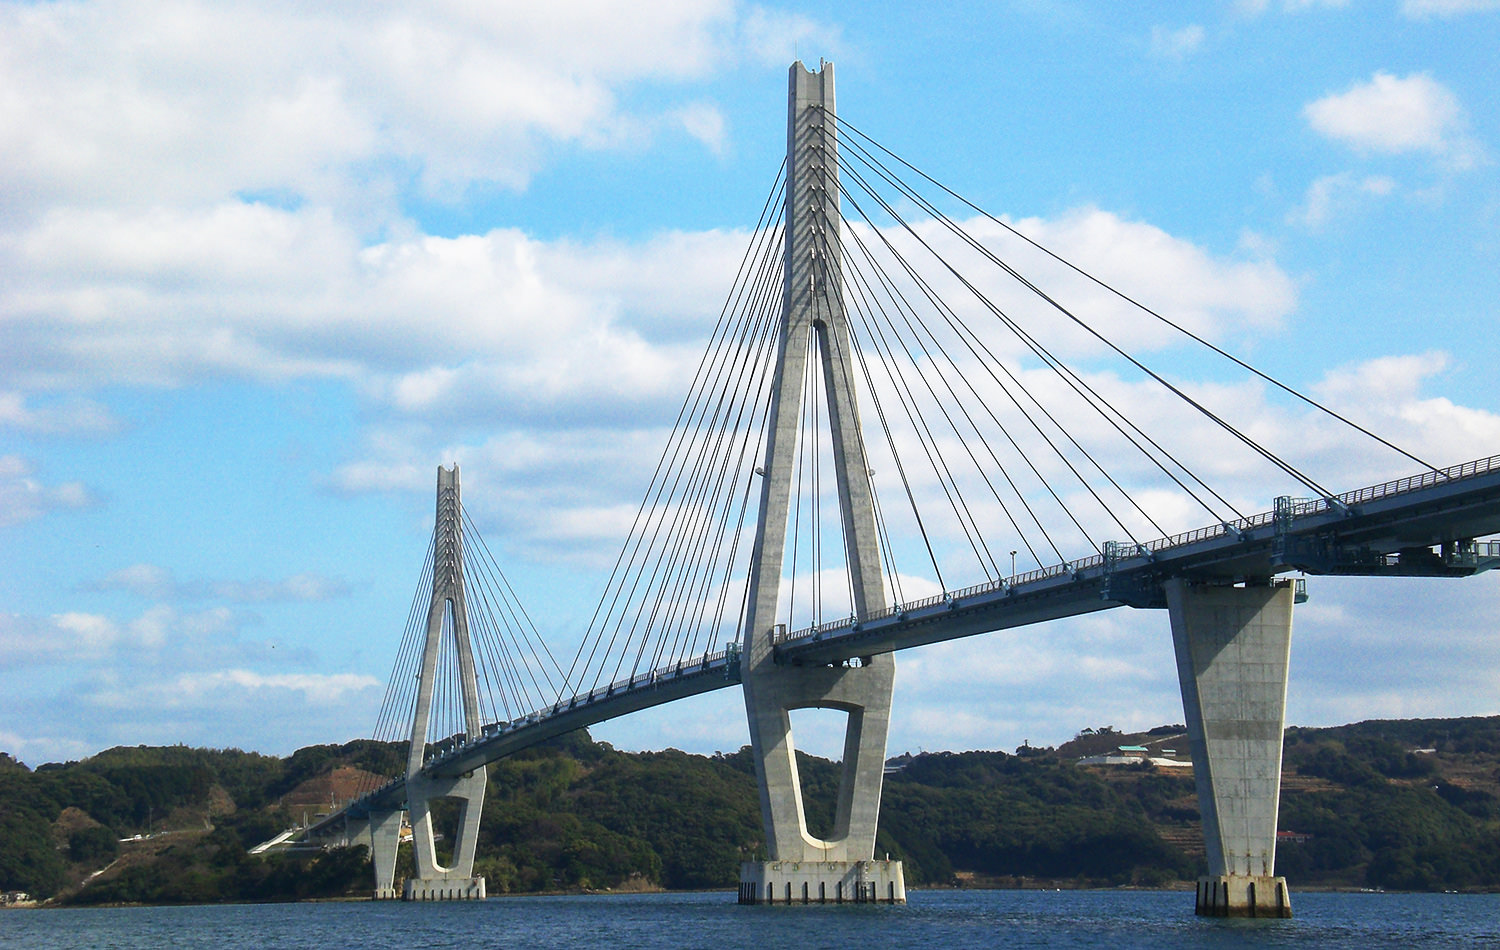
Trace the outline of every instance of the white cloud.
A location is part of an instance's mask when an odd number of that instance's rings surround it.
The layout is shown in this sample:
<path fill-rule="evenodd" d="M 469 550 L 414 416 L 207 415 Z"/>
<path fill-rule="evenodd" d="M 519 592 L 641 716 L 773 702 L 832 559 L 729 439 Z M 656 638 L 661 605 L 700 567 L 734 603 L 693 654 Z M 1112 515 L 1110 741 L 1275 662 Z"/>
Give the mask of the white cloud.
<path fill-rule="evenodd" d="M 241 603 L 294 602 L 318 602 L 348 595 L 348 587 L 342 580 L 311 573 L 301 573 L 274 580 L 235 581 L 198 579 L 180 582 L 169 569 L 151 564 L 137 564 L 111 572 L 96 580 L 85 583 L 82 589 L 92 591 L 123 590 L 148 598 L 171 601 L 215 599 Z"/>
<path fill-rule="evenodd" d="M 1134 221 L 1095 207 L 1079 207 L 1051 219 L 1030 218 L 1012 222 L 1016 229 L 1075 263 L 1084 270 L 1198 332 L 1217 337 L 1230 328 L 1253 327 L 1272 330 L 1297 306 L 1296 283 L 1271 259 L 1259 256 L 1219 257 L 1204 248 L 1143 221 Z M 1046 287 L 1060 287 L 1068 305 L 1139 348 L 1162 346 L 1177 339 L 1167 330 L 1111 294 L 1012 242 L 1001 251 L 1018 269 Z M 978 222 L 968 222 L 972 230 L 980 234 L 994 230 Z"/>
<path fill-rule="evenodd" d="M 630 82 L 701 77 L 749 43 L 758 51 L 772 34 L 817 32 L 809 22 L 793 26 L 753 9 L 746 39 L 736 39 L 737 11 L 733 3 L 677 0 L 630 6 L 601 2 L 478 6 L 461 2 L 330 4 L 309 7 L 187 0 L 162 5 L 109 0 L 85 5 L 8 5 L 0 15 L 8 50 L 0 74 L 9 107 L 0 113 L 0 138 L 11 145 L 0 158 L 0 195 L 13 212 L 58 201 L 132 206 L 219 201 L 238 192 L 278 192 L 348 208 L 386 195 L 389 179 L 415 172 L 433 193 L 455 194 L 476 180 L 524 187 L 548 141 L 600 148 L 631 139 L 650 123 L 621 105 L 615 90 Z"/>
<path fill-rule="evenodd" d="M 1403 78 L 1377 71 L 1368 82 L 1357 83 L 1342 93 L 1331 94 L 1304 107 L 1303 115 L 1318 133 L 1362 151 L 1392 154 L 1424 153 L 1439 157 L 1452 168 L 1464 170 L 1480 160 L 1483 149 L 1468 135 L 1468 119 L 1458 99 L 1446 86 L 1424 73 L 1415 73 Z"/>
<path fill-rule="evenodd" d="M 68 398 L 45 405 L 31 405 L 27 395 L 19 392 L 0 392 L 0 428 L 10 428 L 24 433 L 43 435 L 96 435 L 113 433 L 120 428 L 120 423 L 107 407 L 94 401 L 79 397 Z"/>
<path fill-rule="evenodd" d="M 122 670 L 105 666 L 58 692 L 0 696 L 0 714 L 7 726 L 0 734 L 0 748 L 21 753 L 34 765 L 42 761 L 79 758 L 114 745 L 185 744 L 217 748 L 249 748 L 284 755 L 303 745 L 328 741 L 337 723 L 370 723 L 380 699 L 380 682 L 373 676 L 352 673 L 262 672 L 245 666 L 223 666 L 186 673 L 157 666 Z M 72 724 L 66 733 L 56 727 L 58 721 Z"/>
<path fill-rule="evenodd" d="M 152 700 L 198 705 L 208 699 L 222 701 L 226 692 L 250 694 L 257 702 L 273 702 L 276 693 L 291 692 L 300 693 L 303 700 L 312 705 L 329 705 L 345 699 L 348 695 L 381 687 L 381 683 L 372 676 L 346 673 L 330 674 L 299 673 L 263 674 L 243 669 L 233 669 L 202 673 L 185 674 L 159 689 L 150 691 Z M 113 697 L 100 697 L 101 705 L 112 705 Z M 143 697 L 136 695 L 129 697 L 129 701 L 139 702 Z"/>
<path fill-rule="evenodd" d="M 669 274 L 729 273 L 748 235 L 670 234 L 639 245 L 546 243 L 498 235 L 459 248 L 441 240 L 381 249 L 380 256 L 404 263 L 441 251 L 463 255 L 442 270 L 446 279 L 421 282 L 454 295 L 450 313 L 478 312 L 491 294 L 510 293 L 525 308 L 555 314 L 550 321 L 524 322 L 510 342 L 480 340 L 461 364 L 407 351 L 415 369 L 373 378 L 367 394 L 406 416 L 411 424 L 384 426 L 367 434 L 367 448 L 337 468 L 332 483 L 341 492 L 388 491 L 431 492 L 433 465 L 450 459 L 463 463 L 470 503 L 513 542 L 567 556 L 617 543 L 643 490 L 700 355 L 708 322 L 701 315 L 717 311 L 726 278 L 673 280 Z M 1157 228 L 1093 208 L 1081 208 L 1053 219 L 1026 219 L 1016 226 L 1197 331 L 1215 337 L 1272 330 L 1296 304 L 1296 284 L 1263 254 L 1219 256 Z M 970 229 L 992 241 L 1064 301 L 1139 353 L 1177 345 L 1182 338 L 1107 293 L 999 234 L 993 225 L 970 220 Z M 455 419 L 481 420 L 495 434 L 479 445 L 456 445 L 435 435 L 426 424 Z M 1075 328 L 1063 331 L 1044 313 L 1037 318 L 1060 352 L 1079 358 L 1096 358 L 1103 348 Z M 452 288 L 466 272 L 494 270 L 524 260 L 522 279 L 471 281 L 477 303 L 462 303 Z M 1021 294 L 1007 278 L 985 287 L 1007 306 Z M 1029 385 L 1048 393 L 1061 386 L 1048 372 L 1026 370 Z M 954 241 L 933 226 L 921 226 L 928 238 L 952 253 Z M 996 350 L 1013 353 L 1019 344 L 999 340 Z M 895 464 L 882 461 L 875 466 L 894 478 Z M 663 299 L 652 288 L 673 288 Z M 1029 298 L 1017 307 L 1037 310 Z"/>
<path fill-rule="evenodd" d="M 722 280 L 672 280 L 669 274 L 729 273 L 748 235 L 670 234 L 639 245 L 546 243 L 500 234 L 456 244 L 435 240 L 379 250 L 379 256 L 407 267 L 439 251 L 459 255 L 441 269 L 445 279 L 420 282 L 454 296 L 448 313 L 478 312 L 491 294 L 511 293 L 522 306 L 555 315 L 550 321 L 524 322 L 508 342 L 482 340 L 462 364 L 407 351 L 415 369 L 371 379 L 369 397 L 406 415 L 410 423 L 370 430 L 365 448 L 335 470 L 331 483 L 340 492 L 395 491 L 428 494 L 437 462 L 457 460 L 465 467 L 466 496 L 477 515 L 514 544 L 541 557 L 611 558 L 634 512 L 701 351 L 708 321 L 687 316 L 717 311 Z M 1296 303 L 1296 284 L 1263 253 L 1220 256 L 1154 227 L 1093 208 L 1081 208 L 1052 219 L 1026 219 L 1016 226 L 1199 332 L 1216 337 L 1273 330 Z M 995 226 L 972 220 L 966 226 L 992 242 L 1050 290 L 1139 354 L 1175 346 L 1182 338 L 1105 292 L 999 234 Z M 1061 352 L 1087 362 L 1103 350 L 1097 342 L 1043 314 L 1037 317 Z M 456 418 L 482 420 L 492 435 L 479 445 L 453 444 L 427 425 Z M 1062 400 L 1066 389 L 1047 370 L 1022 370 L 1033 390 Z M 472 274 L 524 262 L 522 279 L 476 281 Z M 452 288 L 467 274 L 479 304 L 462 304 Z M 987 288 L 1008 306 L 1018 293 L 1007 279 Z M 950 253 L 953 239 L 924 224 L 926 236 Z M 883 457 L 874 466 L 894 480 L 897 467 Z M 1094 382 L 1119 389 L 1119 379 L 1101 375 Z M 1019 344 L 1001 341 L 996 351 L 1011 354 Z M 656 296 L 657 287 L 673 288 L 671 297 Z M 941 490 L 933 481 L 921 486 L 926 493 Z M 1162 406 L 1159 392 L 1149 396 L 1151 406 Z M 386 292 L 384 306 L 401 292 Z"/>
<path fill-rule="evenodd" d="M 1402 0 L 1401 13 L 1411 19 L 1448 18 L 1473 13 L 1491 12 L 1500 10 L 1500 0 Z"/>
<path fill-rule="evenodd" d="M 699 141 L 716 155 L 722 155 L 727 147 L 727 129 L 723 114 L 714 104 L 705 102 L 687 104 L 674 112 L 673 117 L 691 137 Z"/>
<path fill-rule="evenodd" d="M 1196 23 L 1178 29 L 1157 25 L 1152 27 L 1149 47 L 1152 55 L 1167 59 L 1182 59 L 1195 52 L 1200 48 L 1205 37 L 1204 28 Z"/>
<path fill-rule="evenodd" d="M 553 149 L 640 148 L 661 137 L 729 155 L 733 130 L 697 80 L 747 59 L 773 64 L 837 52 L 838 30 L 801 16 L 723 2 L 516 4 L 328 4 L 312 7 L 179 0 L 163 5 L 107 0 L 98 3 L 0 6 L 0 142 L 0 292 L 0 426 L 28 434 L 107 433 L 119 426 L 106 409 L 78 394 L 109 386 L 169 386 L 223 379 L 337 379 L 352 387 L 378 422 L 328 478 L 339 490 L 431 493 L 435 463 L 463 461 L 467 501 L 527 552 L 579 558 L 615 552 L 748 234 L 673 232 L 642 241 L 546 240 L 513 228 L 457 237 L 426 236 L 401 217 L 400 200 L 417 190 L 451 200 L 475 188 L 523 188 Z M 76 611 L 0 621 L 0 663 L 12 666 L 76 659 L 96 677 L 81 684 L 129 715 L 99 716 L 99 705 L 49 706 L 113 741 L 244 742 L 262 747 L 328 738 L 326 723 L 377 693 L 369 676 L 273 668 L 268 646 L 237 640 L 250 617 L 222 609 L 191 612 L 160 603 L 132 618 Z M 1021 228 L 1215 340 L 1274 331 L 1297 306 L 1297 285 L 1259 244 L 1228 255 L 1098 208 L 1020 222 Z M 952 735 L 993 736 L 1014 723 L 1036 741 L 1043 721 L 1150 720 L 1166 699 L 1147 697 L 1157 666 L 1086 623 L 1065 631 L 1081 641 L 1036 661 L 1049 677 L 1026 677 L 1026 651 L 962 654 L 994 679 L 1041 691 L 1077 668 L 1112 684 L 1085 697 L 1030 695 L 1004 716 L 957 717 L 933 694 L 917 711 L 946 709 Z M 1425 396 L 1421 382 L 1441 367 L 1399 362 L 1348 370 L 1380 395 L 1374 401 L 1333 377 L 1327 391 L 1447 459 L 1494 438 L 1494 417 Z M 339 581 L 311 573 L 242 582 L 181 577 L 145 563 L 109 575 L 98 584 L 152 598 L 309 602 L 339 594 Z M 46 485 L 20 456 L 0 457 L 0 524 L 92 501 L 82 484 Z M 1343 434 L 1280 408 L 1266 425 L 1307 434 L 1301 451 L 1355 481 L 1380 467 Z M 1068 302 L 1142 349 L 1166 352 L 1171 336 L 1088 285 L 1068 285 Z M 1264 485 L 1222 456 L 1197 423 L 1176 431 L 1190 461 L 1227 477 L 1235 497 L 1265 503 Z M 1253 412 L 1269 402 L 1258 388 L 1219 386 L 1201 392 Z M 1446 122 L 1426 151 L 1452 161 L 1465 141 L 1462 123 Z M 1156 31 L 1163 54 L 1201 49 L 1202 30 Z M 1189 525 L 1202 520 L 1177 498 L 1147 496 L 1149 506 Z M 43 743 L 49 731 L 4 711 L 18 741 Z M 1143 426 L 1174 418 L 1159 393 L 1143 401 Z M 1118 394 L 1137 385 L 1096 367 L 1088 378 Z M 1070 336 L 1063 348 L 1088 363 L 1098 346 Z M 650 86 L 652 106 L 635 107 L 630 90 Z M 934 582 L 914 572 L 907 596 Z M 1058 385 L 1028 371 L 1040 391 Z"/>
<path fill-rule="evenodd" d="M 0 751 L 8 752 L 17 760 L 31 767 L 53 761 L 75 761 L 97 751 L 98 747 L 74 735 L 35 733 L 25 735 L 9 730 L 0 730 Z"/>
<path fill-rule="evenodd" d="M 1396 190 L 1396 181 L 1386 176 L 1374 175 L 1359 177 L 1347 172 L 1317 178 L 1309 187 L 1302 205 L 1288 214 L 1288 221 L 1313 230 L 1323 228 L 1335 215 L 1352 209 L 1369 197 L 1384 197 Z"/>
<path fill-rule="evenodd" d="M 1336 9 L 1348 6 L 1350 0 L 1281 0 L 1280 7 L 1283 12 L 1294 14 L 1313 9 L 1322 8 Z M 1264 13 L 1273 5 L 1272 0 L 1237 0 L 1236 6 L 1242 13 L 1252 16 L 1257 16 Z"/>
<path fill-rule="evenodd" d="M 142 663 L 157 668 L 166 657 L 175 665 L 201 663 L 247 651 L 257 656 L 262 652 L 256 645 L 246 646 L 236 640 L 243 619 L 224 607 L 194 612 L 183 612 L 166 605 L 154 605 L 131 620 L 121 621 L 99 614 L 71 610 L 44 618 L 0 613 L 0 668 L 45 663 L 63 663 L 84 667 L 96 664 L 133 667 Z"/>
<path fill-rule="evenodd" d="M 0 459 L 0 528 L 37 519 L 53 511 L 85 508 L 95 503 L 95 496 L 80 482 L 70 482 L 48 486 L 35 478 L 34 464 L 18 455 L 2 455 Z"/>
<path fill-rule="evenodd" d="M 836 26 L 820 23 L 804 15 L 757 6 L 750 6 L 740 24 L 740 41 L 749 56 L 766 65 L 783 66 L 797 58 L 810 65 L 815 58 L 828 59 L 839 58 L 842 48 L 840 32 Z"/>
<path fill-rule="evenodd" d="M 226 204 L 199 212 L 56 212 L 0 250 L 0 263 L 23 277 L 0 290 L 0 369 L 21 386 L 53 388 L 113 384 L 160 386 L 222 376 L 276 380 L 290 377 L 339 378 L 370 383 L 400 406 L 431 412 L 454 398 L 444 374 L 460 374 L 464 357 L 493 378 L 490 388 L 535 402 L 557 394 L 564 380 L 590 377 L 577 367 L 609 367 L 621 382 L 655 381 L 649 388 L 672 386 L 672 379 L 641 334 L 667 340 L 706 333 L 748 236 L 735 232 L 666 233 L 634 246 L 604 239 L 591 245 L 537 241 L 511 229 L 458 238 L 410 237 L 361 248 L 351 231 L 320 210 L 287 211 L 263 205 Z"/>

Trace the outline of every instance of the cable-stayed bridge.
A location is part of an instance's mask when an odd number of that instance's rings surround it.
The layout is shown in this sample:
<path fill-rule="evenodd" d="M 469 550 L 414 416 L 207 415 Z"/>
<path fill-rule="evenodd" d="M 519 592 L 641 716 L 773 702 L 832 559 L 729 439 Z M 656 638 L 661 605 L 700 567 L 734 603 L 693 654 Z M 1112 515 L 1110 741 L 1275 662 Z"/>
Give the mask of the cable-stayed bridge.
<path fill-rule="evenodd" d="M 1123 606 L 1169 610 L 1210 865 L 1197 894 L 1200 913 L 1290 915 L 1285 883 L 1273 870 L 1290 624 L 1306 583 L 1283 574 L 1463 577 L 1500 565 L 1500 516 L 1500 456 L 1441 468 L 1211 342 L 1214 321 L 1202 313 L 1164 316 L 973 205 L 836 115 L 831 66 L 791 68 L 787 159 L 767 198 L 727 300 L 592 618 L 572 658 L 555 658 L 462 506 L 457 469 L 439 469 L 436 528 L 374 737 L 409 742 L 406 771 L 318 824 L 311 835 L 369 843 L 376 867 L 376 896 L 391 897 L 402 810 L 409 809 L 418 869 L 404 893 L 414 899 L 484 896 L 472 864 L 489 763 L 573 729 L 736 684 L 744 690 L 770 860 L 745 864 L 739 899 L 756 903 L 905 900 L 900 862 L 873 860 L 896 650 Z M 849 714 L 834 832 L 818 839 L 807 831 L 788 712 L 811 706 Z M 1339 494 L 1324 486 L 1311 463 L 1353 445 L 1410 476 Z M 1171 344 L 1173 360 L 1216 366 L 1250 384 L 1188 385 L 1146 355 Z M 1276 446 L 1276 425 L 1241 415 L 1268 394 L 1295 408 L 1300 441 Z M 429 802 L 455 798 L 460 811 L 450 866 L 438 863 Z"/>

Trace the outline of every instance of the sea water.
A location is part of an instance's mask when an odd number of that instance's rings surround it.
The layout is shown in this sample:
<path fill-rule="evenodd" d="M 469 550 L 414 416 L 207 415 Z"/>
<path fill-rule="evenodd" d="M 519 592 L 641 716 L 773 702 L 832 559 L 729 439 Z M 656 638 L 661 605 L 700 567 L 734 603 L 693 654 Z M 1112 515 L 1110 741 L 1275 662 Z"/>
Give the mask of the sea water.
<path fill-rule="evenodd" d="M 1500 947 L 1500 895 L 1293 893 L 1294 920 L 1229 920 L 1194 917 L 1192 892 L 1114 891 L 921 891 L 912 891 L 908 905 L 739 906 L 731 893 L 697 893 L 493 898 L 482 902 L 425 904 L 354 902 L 0 911 L 0 946 L 23 948 L 168 948 L 172 950 L 353 947 L 446 948 L 756 948 L 760 950 L 1004 948 L 1233 947 L 1379 948 Z"/>

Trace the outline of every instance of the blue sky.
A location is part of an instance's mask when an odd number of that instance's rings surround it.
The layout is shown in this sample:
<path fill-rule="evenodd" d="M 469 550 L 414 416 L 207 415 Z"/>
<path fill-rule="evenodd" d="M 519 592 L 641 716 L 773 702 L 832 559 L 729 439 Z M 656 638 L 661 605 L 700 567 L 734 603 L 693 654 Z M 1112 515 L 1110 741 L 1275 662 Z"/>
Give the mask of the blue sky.
<path fill-rule="evenodd" d="M 466 502 L 557 653 L 572 653 L 640 493 L 784 150 L 786 65 L 836 61 L 841 115 L 974 200 L 1166 308 L 1189 307 L 1226 345 L 1445 465 L 1500 453 L 1500 341 L 1492 324 L 1500 291 L 1500 4 L 1490 0 L 1293 0 L 1210 4 L 992 3 L 762 6 L 742 3 L 255 4 L 182 2 L 0 3 L 0 587 L 0 747 L 33 764 L 132 743 L 236 746 L 274 752 L 369 734 L 422 563 L 438 463 L 462 463 Z M 1085 726 L 1143 727 L 1181 719 L 1165 615 L 1123 610 L 901 655 L 891 750 L 1055 744 Z M 1288 718 L 1311 725 L 1390 716 L 1495 714 L 1500 650 L 1491 634 L 1495 578 L 1458 582 L 1317 580 L 1295 630 Z M 747 739 L 738 696 L 719 694 L 598 728 L 625 748 L 735 749 Z M 1324 482 L 1348 489 L 1410 470 L 1319 428 L 1304 434 Z M 1205 386 L 1226 381 L 1185 359 L 1178 378 Z M 1246 482 L 1232 488 L 1265 509 L 1273 492 Z M 1266 404 L 1266 427 L 1299 418 Z"/>

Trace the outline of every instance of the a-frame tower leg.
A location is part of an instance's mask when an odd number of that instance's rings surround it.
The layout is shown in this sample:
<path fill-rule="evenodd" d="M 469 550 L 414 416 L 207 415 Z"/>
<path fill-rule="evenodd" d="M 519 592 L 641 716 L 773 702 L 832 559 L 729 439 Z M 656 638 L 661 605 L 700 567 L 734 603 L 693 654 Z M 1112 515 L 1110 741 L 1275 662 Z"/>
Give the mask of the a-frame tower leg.
<path fill-rule="evenodd" d="M 484 768 L 454 778 L 432 778 L 421 773 L 445 620 L 454 637 L 466 734 L 472 737 L 480 734 L 481 724 L 474 659 L 469 632 L 464 583 L 459 474 L 457 464 L 450 470 L 438 469 L 437 508 L 432 590 L 407 767 L 406 787 L 417 876 L 407 880 L 404 895 L 407 900 L 483 899 L 486 895 L 485 878 L 473 876 L 474 857 L 487 778 Z M 430 802 L 441 798 L 457 799 L 459 809 L 451 865 L 444 867 L 437 860 Z"/>
<path fill-rule="evenodd" d="M 888 653 L 867 658 L 859 666 L 786 667 L 775 664 L 772 641 L 782 570 L 808 352 L 816 353 L 827 398 L 841 515 L 856 617 L 864 618 L 885 605 L 869 473 L 854 393 L 849 330 L 843 304 L 840 256 L 838 164 L 832 64 L 813 74 L 798 61 L 790 69 L 784 292 L 758 525 L 752 557 L 742 652 L 743 687 L 756 766 L 769 860 L 742 864 L 740 900 L 745 903 L 905 901 L 904 881 L 900 861 L 873 861 L 894 675 L 894 660 Z M 848 714 L 842 774 L 834 828 L 828 839 L 814 838 L 807 829 L 789 714 L 794 708 L 840 709 Z"/>

